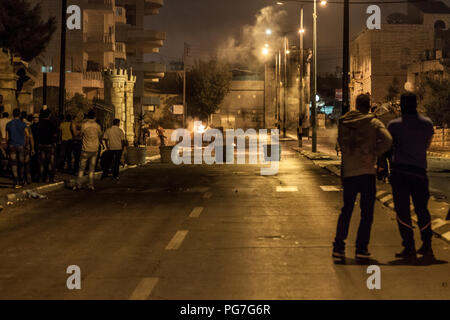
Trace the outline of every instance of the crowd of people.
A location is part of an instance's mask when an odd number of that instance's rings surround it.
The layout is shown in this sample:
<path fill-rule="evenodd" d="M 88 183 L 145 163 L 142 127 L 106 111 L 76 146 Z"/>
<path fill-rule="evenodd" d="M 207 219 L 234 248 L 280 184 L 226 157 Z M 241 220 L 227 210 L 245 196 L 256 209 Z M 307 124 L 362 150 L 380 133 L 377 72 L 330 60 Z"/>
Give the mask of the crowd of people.
<path fill-rule="evenodd" d="M 83 187 L 82 179 L 87 168 L 89 177 L 87 185 L 87 189 L 94 190 L 94 173 L 100 162 L 103 173 L 102 178 L 108 177 L 111 171 L 114 179 L 119 179 L 119 169 L 124 148 L 127 144 L 125 133 L 120 127 L 120 119 L 114 119 L 112 126 L 103 133 L 93 110 L 89 111 L 86 115 L 80 112 L 73 119 L 71 115 L 61 116 L 57 121 L 49 109 L 43 109 L 37 114 L 29 114 L 19 109 L 14 109 L 11 118 L 8 112 L 4 112 L 4 107 L 0 105 L 0 150 L 1 172 L 2 176 L 12 178 L 14 188 L 19 189 L 28 184 L 42 182 L 50 183 L 55 182 L 55 175 L 57 171 L 77 175 L 77 182 L 73 190 L 77 190 Z"/>

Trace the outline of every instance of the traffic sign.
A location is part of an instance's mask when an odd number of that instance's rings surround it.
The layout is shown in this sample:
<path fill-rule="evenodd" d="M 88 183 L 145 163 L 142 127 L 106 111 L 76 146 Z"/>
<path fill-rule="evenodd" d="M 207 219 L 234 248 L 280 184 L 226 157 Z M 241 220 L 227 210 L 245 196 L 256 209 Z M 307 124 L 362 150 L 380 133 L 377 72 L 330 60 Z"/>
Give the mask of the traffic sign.
<path fill-rule="evenodd" d="M 182 105 L 175 105 L 171 106 L 169 110 L 170 110 L 170 112 L 177 115 L 181 115 L 184 114 L 184 106 Z"/>

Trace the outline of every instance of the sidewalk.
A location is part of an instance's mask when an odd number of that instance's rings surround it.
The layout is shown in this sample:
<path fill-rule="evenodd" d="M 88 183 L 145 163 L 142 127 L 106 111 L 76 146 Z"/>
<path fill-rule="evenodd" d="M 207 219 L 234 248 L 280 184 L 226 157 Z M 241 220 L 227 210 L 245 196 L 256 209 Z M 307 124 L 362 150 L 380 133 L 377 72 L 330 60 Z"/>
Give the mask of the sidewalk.
<path fill-rule="evenodd" d="M 33 183 L 21 189 L 14 189 L 13 184 L 11 179 L 4 177 L 0 177 L 0 212 L 6 205 L 11 205 L 18 201 L 24 201 L 30 199 L 46 198 L 47 193 L 66 187 L 71 188 L 75 184 L 76 176 L 66 173 L 57 172 L 55 178 L 56 183 Z M 159 147 L 148 147 L 148 151 L 146 159 L 146 164 L 148 164 L 159 161 L 160 157 L 159 152 Z M 137 167 L 138 166 L 130 166 L 126 165 L 120 168 L 120 172 Z M 100 179 L 103 172 L 99 171 L 95 173 L 95 179 Z M 84 184 L 88 178 L 86 174 L 82 180 Z"/>
<path fill-rule="evenodd" d="M 437 236 L 442 238 L 449 242 L 450 242 L 450 206 L 447 201 L 441 200 L 432 195 L 429 202 L 429 209 L 431 214 L 433 231 Z M 314 164 L 323 168 L 338 176 L 341 176 L 341 161 L 340 157 L 322 152 L 318 152 L 314 153 L 310 151 L 307 151 L 303 148 L 294 147 L 293 149 L 314 162 Z M 393 210 L 394 210 L 393 195 L 392 197 L 391 187 L 388 183 L 377 181 L 377 190 L 376 198 L 385 206 Z M 413 219 L 417 224 L 417 217 L 414 212 L 414 207 L 411 203 L 411 210 L 413 213 Z"/>

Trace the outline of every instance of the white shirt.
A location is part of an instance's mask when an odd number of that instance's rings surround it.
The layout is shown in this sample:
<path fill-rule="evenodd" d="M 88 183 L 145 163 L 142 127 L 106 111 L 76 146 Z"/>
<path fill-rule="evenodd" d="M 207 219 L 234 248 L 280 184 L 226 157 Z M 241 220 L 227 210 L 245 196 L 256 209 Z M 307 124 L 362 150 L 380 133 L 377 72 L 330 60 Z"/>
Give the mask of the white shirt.
<path fill-rule="evenodd" d="M 111 128 L 107 129 L 105 133 L 103 138 L 108 141 L 108 149 L 111 150 L 122 150 L 123 146 L 123 142 L 125 139 L 125 135 L 123 130 L 114 124 Z"/>

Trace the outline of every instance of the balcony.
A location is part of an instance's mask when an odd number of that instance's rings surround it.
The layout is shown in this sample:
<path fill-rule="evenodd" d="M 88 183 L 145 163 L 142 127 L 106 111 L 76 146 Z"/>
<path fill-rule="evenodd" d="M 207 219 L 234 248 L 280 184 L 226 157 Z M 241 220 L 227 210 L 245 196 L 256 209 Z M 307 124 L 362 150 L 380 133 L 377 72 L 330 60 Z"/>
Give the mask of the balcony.
<path fill-rule="evenodd" d="M 124 24 L 126 24 L 127 21 L 126 16 L 126 9 L 122 7 L 116 7 L 115 14 L 115 23 Z"/>
<path fill-rule="evenodd" d="M 155 52 L 155 49 L 162 47 L 166 38 L 165 32 L 161 32 L 153 30 L 145 30 L 133 27 L 129 25 L 122 25 L 118 24 L 120 25 L 116 25 L 116 41 L 123 42 L 127 44 L 127 49 L 134 50 L 138 48 L 144 51 L 144 53 L 151 53 Z"/>
<path fill-rule="evenodd" d="M 155 15 L 159 14 L 159 9 L 163 6 L 164 2 L 163 0 L 146 0 L 145 3 L 145 7 L 144 14 L 147 15 Z"/>
<path fill-rule="evenodd" d="M 136 71 L 142 71 L 147 74 L 147 73 L 152 74 L 164 74 L 166 71 L 166 66 L 163 64 L 151 62 L 145 62 L 141 63 L 137 63 L 133 64 L 133 69 Z"/>
<path fill-rule="evenodd" d="M 127 56 L 126 55 L 126 44 L 121 42 L 116 42 L 115 45 L 115 58 L 118 59 L 122 59 L 126 60 Z"/>
<path fill-rule="evenodd" d="M 166 66 L 163 64 L 152 62 L 136 62 L 132 64 L 133 68 L 133 70 L 137 73 L 143 72 L 144 80 L 146 82 L 156 82 L 160 79 L 165 78 L 164 77 L 166 70 Z"/>
<path fill-rule="evenodd" d="M 83 33 L 83 40 L 85 44 L 85 50 L 88 52 L 114 52 L 115 50 L 115 45 L 113 39 L 113 35 L 108 33 L 107 34 L 99 35 L 89 35 L 85 33 L 84 35 Z"/>
<path fill-rule="evenodd" d="M 87 0 L 87 2 L 84 6 L 84 10 L 90 10 L 99 11 L 104 13 L 108 13 L 112 12 L 114 7 L 113 4 L 113 0 Z"/>

